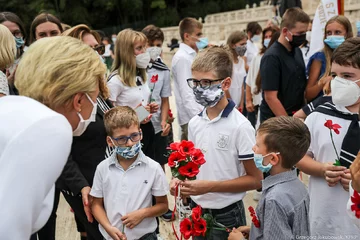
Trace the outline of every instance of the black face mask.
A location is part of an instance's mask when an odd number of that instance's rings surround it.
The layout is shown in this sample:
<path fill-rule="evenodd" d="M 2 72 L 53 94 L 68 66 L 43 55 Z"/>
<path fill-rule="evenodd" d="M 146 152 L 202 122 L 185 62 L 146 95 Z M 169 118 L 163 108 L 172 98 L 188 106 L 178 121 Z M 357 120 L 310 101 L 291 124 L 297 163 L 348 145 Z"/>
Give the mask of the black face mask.
<path fill-rule="evenodd" d="M 293 38 L 291 42 L 289 42 L 293 49 L 294 48 L 301 46 L 306 40 L 306 34 L 302 34 L 302 35 L 295 36 L 295 35 L 292 36 Z"/>

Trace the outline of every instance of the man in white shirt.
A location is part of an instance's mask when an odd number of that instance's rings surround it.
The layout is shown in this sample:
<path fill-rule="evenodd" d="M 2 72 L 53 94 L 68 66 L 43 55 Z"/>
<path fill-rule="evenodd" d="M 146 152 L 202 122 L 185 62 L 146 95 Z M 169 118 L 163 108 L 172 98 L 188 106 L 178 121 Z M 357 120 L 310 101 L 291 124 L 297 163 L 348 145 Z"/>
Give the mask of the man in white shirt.
<path fill-rule="evenodd" d="M 204 108 L 196 102 L 192 91 L 187 84 L 186 80 L 191 77 L 191 65 L 200 47 L 204 47 L 203 43 L 207 40 L 202 37 L 202 23 L 193 18 L 185 18 L 180 22 L 179 27 L 180 35 L 183 42 L 180 45 L 179 49 L 174 56 L 172 60 L 172 73 L 174 81 L 174 90 L 178 115 L 178 121 L 182 131 L 181 137 L 182 141 L 187 139 L 187 130 L 190 119 L 200 112 Z"/>
<path fill-rule="evenodd" d="M 249 66 L 253 58 L 258 54 L 259 50 L 255 43 L 257 43 L 261 42 L 261 35 L 262 29 L 258 22 L 251 22 L 247 25 L 247 29 L 246 29 L 248 37 L 247 44 L 247 50 L 246 54 L 247 64 L 246 70 L 248 71 Z"/>

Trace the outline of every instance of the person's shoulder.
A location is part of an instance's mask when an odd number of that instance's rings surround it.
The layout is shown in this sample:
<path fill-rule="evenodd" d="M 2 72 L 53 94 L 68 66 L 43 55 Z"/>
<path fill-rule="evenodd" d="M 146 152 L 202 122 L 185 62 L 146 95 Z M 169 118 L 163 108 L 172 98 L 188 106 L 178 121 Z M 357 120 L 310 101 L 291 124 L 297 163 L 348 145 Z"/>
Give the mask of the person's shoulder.
<path fill-rule="evenodd" d="M 149 171 L 157 173 L 156 169 L 157 170 L 161 170 L 162 171 L 161 165 L 157 162 L 151 158 L 147 156 L 144 153 L 143 157 L 146 162 L 145 161 L 146 166 L 145 164 L 146 167 Z"/>
<path fill-rule="evenodd" d="M 201 113 L 195 115 L 195 116 L 191 118 L 188 125 L 189 127 L 192 126 L 196 125 L 202 120 L 202 116 L 203 112 L 199 112 Z"/>
<path fill-rule="evenodd" d="M 109 166 L 113 160 L 115 156 L 113 156 L 117 154 L 115 152 L 113 153 L 107 158 L 106 158 L 97 165 L 97 169 L 95 170 L 103 172 L 109 169 Z"/>
<path fill-rule="evenodd" d="M 114 72 L 110 74 L 108 79 L 108 83 L 113 83 L 119 85 L 123 85 L 120 75 L 116 72 L 118 71 Z"/>

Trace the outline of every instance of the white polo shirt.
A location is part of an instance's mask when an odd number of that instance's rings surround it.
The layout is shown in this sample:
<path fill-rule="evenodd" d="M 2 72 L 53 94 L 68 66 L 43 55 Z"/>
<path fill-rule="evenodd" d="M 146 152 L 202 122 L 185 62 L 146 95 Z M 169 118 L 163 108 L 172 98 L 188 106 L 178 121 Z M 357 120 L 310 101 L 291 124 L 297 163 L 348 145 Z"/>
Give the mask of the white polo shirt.
<path fill-rule="evenodd" d="M 325 179 L 320 177 L 311 176 L 309 182 L 310 207 L 309 211 L 310 227 L 311 234 L 315 236 L 341 236 L 344 234 L 351 236 L 360 236 L 360 229 L 356 227 L 347 213 L 346 208 L 349 197 L 348 193 L 339 183 L 333 187 L 329 187 Z M 305 123 L 308 127 L 311 134 L 311 142 L 308 152 L 312 154 L 315 160 L 322 163 L 330 162 L 334 162 L 337 157 L 336 155 L 331 141 L 329 129 L 324 126 L 326 120 L 332 120 L 334 124 L 339 124 L 341 127 L 339 134 L 333 134 L 334 143 L 339 155 L 340 155 L 341 145 L 351 122 L 351 121 L 317 112 L 313 112 L 306 118 Z M 349 111 L 345 108 L 336 107 L 338 110 L 349 113 Z"/>
<path fill-rule="evenodd" d="M 161 167 L 158 163 L 144 155 L 142 150 L 133 164 L 125 171 L 118 162 L 115 150 L 112 155 L 98 165 L 95 174 L 93 184 L 90 194 L 97 198 L 103 198 L 106 214 L 112 226 L 116 227 L 122 232 L 122 223 L 121 218 L 129 213 L 144 208 L 152 207 L 152 196 L 166 196 L 169 190 L 169 186 L 164 173 Z M 139 239 L 145 234 L 154 232 L 157 226 L 155 218 L 146 218 L 133 229 L 125 228 L 125 233 L 128 239 Z M 99 229 L 105 239 L 112 239 L 107 233 L 103 227 L 99 224 Z"/>
<path fill-rule="evenodd" d="M 149 103 L 150 91 L 148 84 L 144 83 L 141 77 L 136 76 L 136 81 L 140 84 L 134 87 L 130 87 L 123 84 L 119 75 L 115 74 L 107 83 L 109 90 L 110 94 L 109 101 L 115 102 L 115 106 L 128 106 L 134 109 L 141 103 L 144 107 Z"/>
<path fill-rule="evenodd" d="M 252 148 L 255 143 L 255 131 L 251 124 L 240 112 L 235 109 L 235 104 L 231 99 L 225 109 L 214 120 L 209 120 L 205 110 L 190 120 L 189 125 L 189 140 L 194 142 L 195 147 L 201 149 L 207 162 L 201 166 L 200 171 L 196 178 L 199 180 L 205 180 L 218 181 L 231 180 L 246 175 L 242 160 L 253 160 L 253 152 Z M 240 200 L 245 196 L 246 192 L 229 193 L 223 192 L 214 192 L 196 196 L 191 196 L 191 199 L 204 208 L 211 209 L 220 209 L 228 206 Z"/>
<path fill-rule="evenodd" d="M 174 56 L 172 60 L 172 74 L 174 82 L 174 91 L 176 103 L 177 111 L 177 116 L 179 125 L 183 125 L 188 123 L 194 116 L 203 110 L 203 106 L 197 103 L 192 89 L 187 85 L 187 79 L 192 77 L 191 66 L 196 55 L 196 51 L 184 43 L 180 43 L 179 49 Z"/>

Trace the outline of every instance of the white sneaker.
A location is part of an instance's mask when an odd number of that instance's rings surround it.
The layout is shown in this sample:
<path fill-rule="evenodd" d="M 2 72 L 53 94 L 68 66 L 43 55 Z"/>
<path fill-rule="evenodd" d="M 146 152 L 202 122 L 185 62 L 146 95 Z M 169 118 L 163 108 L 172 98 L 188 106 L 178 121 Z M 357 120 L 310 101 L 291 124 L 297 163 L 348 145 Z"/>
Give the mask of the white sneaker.
<path fill-rule="evenodd" d="M 253 198 L 254 201 L 259 201 L 262 195 L 262 192 L 254 191 Z"/>
<path fill-rule="evenodd" d="M 159 235 L 161 234 L 157 234 L 157 239 L 159 240 L 163 240 L 163 238 Z"/>

